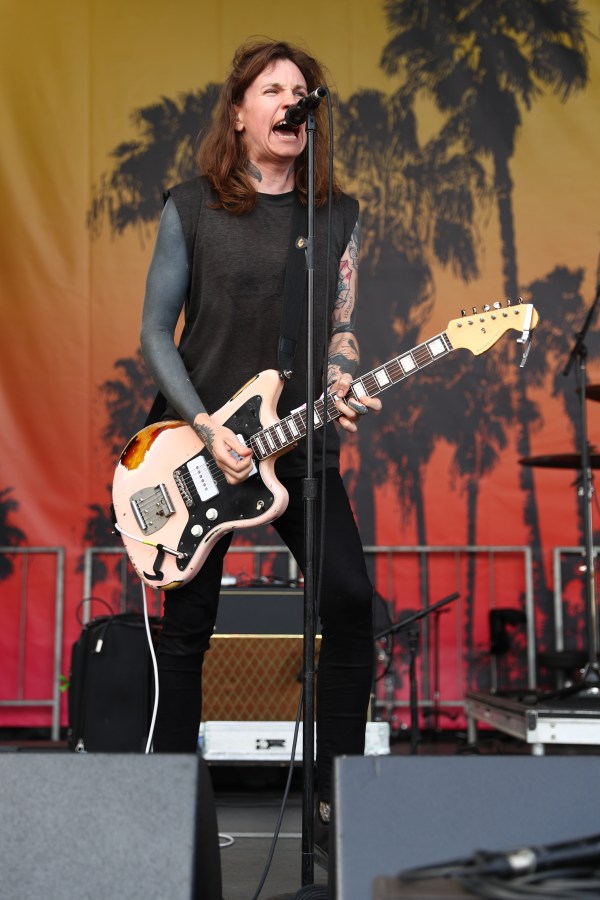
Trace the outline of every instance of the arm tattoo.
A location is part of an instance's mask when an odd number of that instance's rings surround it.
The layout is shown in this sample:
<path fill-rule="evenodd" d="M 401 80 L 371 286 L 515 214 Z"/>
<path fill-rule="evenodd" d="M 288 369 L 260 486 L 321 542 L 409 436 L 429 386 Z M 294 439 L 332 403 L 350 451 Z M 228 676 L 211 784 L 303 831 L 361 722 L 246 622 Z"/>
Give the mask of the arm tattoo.
<path fill-rule="evenodd" d="M 332 317 L 332 334 L 343 332 L 354 332 L 355 326 L 355 312 L 360 236 L 360 226 L 357 220 L 339 268 L 337 289 Z"/>
<path fill-rule="evenodd" d="M 195 432 L 211 453 L 212 455 L 215 434 L 213 429 L 208 424 L 195 424 L 193 427 Z"/>
<path fill-rule="evenodd" d="M 328 373 L 333 374 L 335 371 L 336 375 L 332 378 L 328 376 L 328 383 L 333 380 L 337 380 L 337 374 L 348 374 L 353 375 L 356 368 L 356 363 L 342 354 L 337 354 L 337 355 L 330 357 L 328 361 Z"/>
<path fill-rule="evenodd" d="M 359 361 L 359 355 L 358 346 L 352 338 L 350 338 L 339 345 L 328 358 L 328 384 L 332 383 L 338 379 L 341 374 L 348 374 L 354 377 Z"/>

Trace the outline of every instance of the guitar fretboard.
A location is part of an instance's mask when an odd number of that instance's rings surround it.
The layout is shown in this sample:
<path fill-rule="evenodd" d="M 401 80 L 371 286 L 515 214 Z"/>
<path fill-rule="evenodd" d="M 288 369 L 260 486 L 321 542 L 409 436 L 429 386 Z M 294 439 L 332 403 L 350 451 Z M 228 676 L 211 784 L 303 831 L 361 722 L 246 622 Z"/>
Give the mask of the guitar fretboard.
<path fill-rule="evenodd" d="M 415 372 L 424 368 L 432 362 L 445 356 L 454 349 L 445 331 L 354 380 L 351 385 L 350 392 L 357 400 L 362 396 L 374 397 L 389 387 L 402 381 Z M 306 408 L 302 407 L 270 426 L 256 433 L 249 442 L 257 459 L 262 460 L 289 447 L 307 434 L 307 419 Z M 332 421 L 340 417 L 340 413 L 332 396 L 328 394 L 327 399 L 321 398 L 314 403 L 314 429 L 322 427 L 326 421 Z"/>

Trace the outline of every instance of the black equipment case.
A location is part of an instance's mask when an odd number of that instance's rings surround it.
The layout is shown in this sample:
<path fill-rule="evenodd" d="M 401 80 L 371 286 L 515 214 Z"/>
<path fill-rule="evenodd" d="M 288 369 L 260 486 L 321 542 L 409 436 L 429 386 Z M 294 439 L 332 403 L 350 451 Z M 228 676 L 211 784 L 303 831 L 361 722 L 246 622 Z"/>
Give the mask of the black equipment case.
<path fill-rule="evenodd" d="M 69 728 L 69 749 L 77 751 L 118 752 L 144 752 L 150 726 L 154 693 L 153 667 L 143 617 L 136 612 L 96 618 L 84 626 L 72 649 L 68 702 Z M 154 644 L 159 630 L 159 619 L 151 618 L 150 623 Z"/>

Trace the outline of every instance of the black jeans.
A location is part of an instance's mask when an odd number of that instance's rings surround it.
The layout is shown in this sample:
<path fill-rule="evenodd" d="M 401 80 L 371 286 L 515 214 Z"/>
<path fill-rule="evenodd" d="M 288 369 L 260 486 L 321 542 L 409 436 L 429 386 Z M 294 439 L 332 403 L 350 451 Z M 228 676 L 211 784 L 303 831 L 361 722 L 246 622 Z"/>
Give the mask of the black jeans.
<path fill-rule="evenodd" d="M 326 474 L 326 509 L 323 572 L 319 611 L 322 633 L 317 682 L 317 774 L 320 800 L 330 801 L 333 757 L 339 755 L 355 755 L 364 753 L 365 727 L 372 680 L 373 654 L 373 589 L 367 573 L 360 538 L 343 482 L 337 469 L 327 469 Z M 201 716 L 201 665 L 213 631 L 217 612 L 224 557 L 232 538 L 228 535 L 215 546 L 198 575 L 187 585 L 165 595 L 163 628 L 158 655 L 160 694 L 153 749 L 158 752 L 195 752 Z M 302 478 L 283 480 L 290 497 L 288 509 L 273 525 L 303 570 L 304 552 L 304 502 L 302 496 Z M 320 527 L 320 478 L 317 520 Z"/>

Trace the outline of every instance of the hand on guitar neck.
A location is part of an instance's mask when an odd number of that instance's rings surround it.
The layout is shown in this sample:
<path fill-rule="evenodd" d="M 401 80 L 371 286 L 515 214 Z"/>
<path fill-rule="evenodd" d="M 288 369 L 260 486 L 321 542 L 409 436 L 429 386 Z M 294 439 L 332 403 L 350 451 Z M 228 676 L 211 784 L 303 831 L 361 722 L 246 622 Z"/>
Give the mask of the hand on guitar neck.
<path fill-rule="evenodd" d="M 358 431 L 357 420 L 371 410 L 378 413 L 383 405 L 378 397 L 370 397 L 364 394 L 357 398 L 351 397 L 347 400 L 345 399 L 352 383 L 352 377 L 347 372 L 328 386 L 328 393 L 335 396 L 336 407 L 340 414 L 337 420 L 345 430 L 352 433 Z"/>
<path fill-rule="evenodd" d="M 245 480 L 253 472 L 252 449 L 241 442 L 231 429 L 217 423 L 206 413 L 200 413 L 194 419 L 194 430 L 200 439 L 209 451 L 229 484 L 236 484 Z"/>

